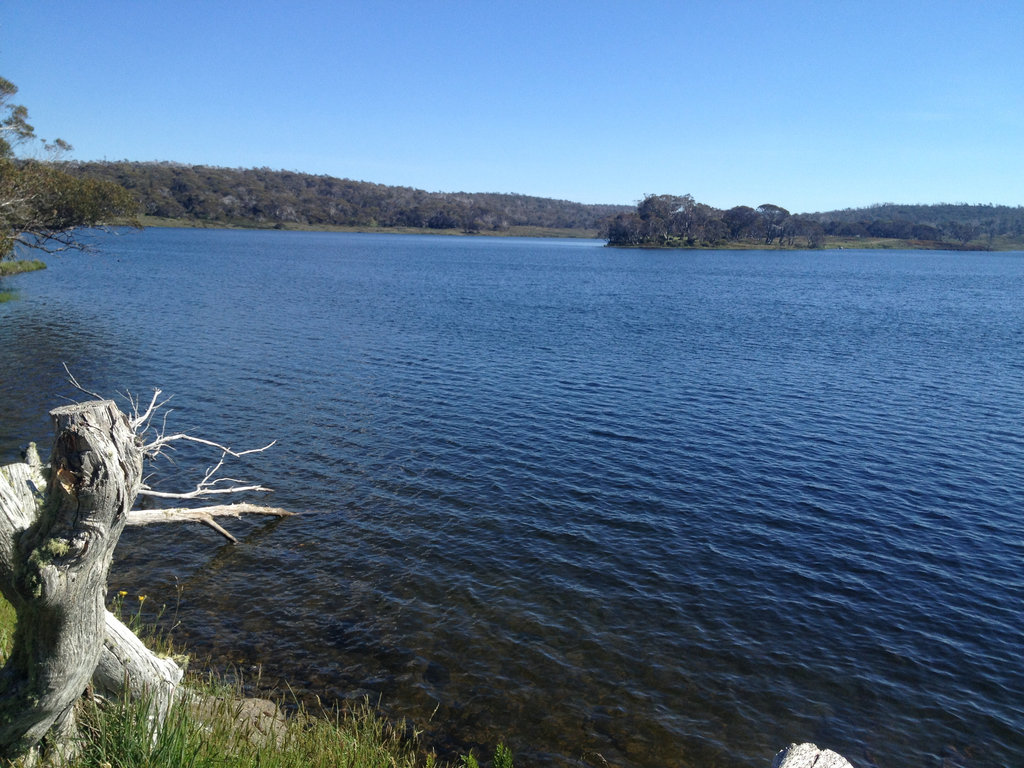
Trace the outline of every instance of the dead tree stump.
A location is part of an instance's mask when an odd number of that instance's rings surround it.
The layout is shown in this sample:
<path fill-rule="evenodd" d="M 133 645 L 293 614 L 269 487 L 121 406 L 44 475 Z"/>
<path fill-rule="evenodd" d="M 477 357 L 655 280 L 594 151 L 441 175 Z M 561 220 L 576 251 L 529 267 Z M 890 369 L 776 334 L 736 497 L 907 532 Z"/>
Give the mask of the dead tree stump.
<path fill-rule="evenodd" d="M 142 451 L 129 422 L 112 401 L 92 401 L 51 411 L 56 435 L 50 462 L 50 475 L 45 496 L 12 486 L 9 478 L 0 477 L 0 588 L 19 616 L 11 654 L 0 674 L 0 758 L 13 759 L 32 751 L 52 730 L 56 747 L 62 747 L 74 732 L 73 706 L 90 682 L 101 655 L 106 624 L 105 591 L 112 554 L 139 489 L 142 473 Z"/>

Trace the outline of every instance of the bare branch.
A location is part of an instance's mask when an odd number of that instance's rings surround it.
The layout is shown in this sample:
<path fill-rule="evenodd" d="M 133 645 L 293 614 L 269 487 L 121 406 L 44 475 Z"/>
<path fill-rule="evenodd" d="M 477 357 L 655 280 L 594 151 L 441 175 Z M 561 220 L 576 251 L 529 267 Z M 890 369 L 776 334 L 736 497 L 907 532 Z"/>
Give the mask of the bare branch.
<path fill-rule="evenodd" d="M 180 441 L 192 442 L 216 448 L 226 454 L 237 458 L 250 454 L 265 451 L 276 444 L 276 440 L 260 448 L 237 451 L 216 442 L 192 436 L 185 433 L 180 433 L 166 437 L 162 436 L 150 443 L 145 445 L 143 449 L 148 455 L 157 455 L 163 447 L 173 442 Z"/>
<path fill-rule="evenodd" d="M 136 526 L 167 522 L 178 522 L 195 520 L 205 515 L 212 516 L 228 516 L 239 519 L 243 514 L 256 514 L 280 517 L 289 517 L 298 514 L 281 508 L 265 506 L 242 502 L 227 504 L 213 505 L 191 508 L 174 508 L 143 510 L 132 510 L 129 514 L 125 525 Z"/>
<path fill-rule="evenodd" d="M 246 492 L 273 492 L 270 488 L 257 484 L 250 484 L 234 478 L 216 478 L 217 474 L 224 465 L 226 457 L 240 458 L 252 454 L 264 452 L 276 444 L 276 439 L 263 447 L 238 451 L 217 442 L 183 433 L 166 435 L 166 421 L 169 410 L 163 412 L 163 424 L 155 439 L 142 445 L 143 456 L 151 460 L 163 456 L 178 442 L 188 442 L 220 450 L 221 455 L 215 464 L 207 469 L 203 477 L 192 490 L 183 492 L 154 491 L 146 482 L 147 478 L 143 479 L 138 495 L 158 498 L 186 500 L 216 495 L 236 494 Z M 172 396 L 161 400 L 162 390 L 156 387 L 145 411 L 140 413 L 141 401 L 129 392 L 123 395 L 132 409 L 128 421 L 133 432 L 140 437 L 150 430 L 153 417 L 171 400 Z M 63 366 L 69 381 L 76 389 L 98 400 L 104 400 L 103 396 L 85 389 L 72 374 L 65 362 Z"/>
<path fill-rule="evenodd" d="M 107 399 L 101 395 L 86 389 L 80 384 L 71 372 L 66 362 L 63 362 L 62 365 L 68 377 L 69 382 L 77 389 L 82 392 L 97 400 L 103 400 Z"/>
<path fill-rule="evenodd" d="M 170 396 L 159 402 L 159 398 L 163 391 L 158 388 L 154 388 L 152 399 L 144 413 L 139 414 L 140 400 L 132 397 L 130 393 L 126 395 L 132 406 L 132 414 L 130 421 L 132 427 L 137 433 L 141 435 L 148 431 L 150 425 L 149 423 L 156 412 L 164 407 L 174 396 Z M 170 411 L 164 411 L 164 424 Z"/>
<path fill-rule="evenodd" d="M 296 514 L 279 508 L 262 506 L 246 503 L 235 503 L 233 504 L 204 506 L 197 508 L 183 508 L 152 510 L 133 510 L 128 515 L 126 525 L 147 525 L 153 523 L 182 522 L 198 522 L 212 528 L 233 543 L 238 543 L 238 539 L 213 519 L 219 516 L 229 516 L 237 519 L 243 514 L 259 514 L 280 517 L 292 516 Z"/>
<path fill-rule="evenodd" d="M 233 486 L 226 488 L 214 488 L 210 487 L 198 488 L 188 492 L 180 493 L 155 491 L 146 487 L 139 491 L 138 495 L 156 498 L 179 499 L 190 499 L 213 495 L 238 493 L 250 491 L 259 492 L 272 492 L 272 489 L 257 485 L 248 486 Z"/>

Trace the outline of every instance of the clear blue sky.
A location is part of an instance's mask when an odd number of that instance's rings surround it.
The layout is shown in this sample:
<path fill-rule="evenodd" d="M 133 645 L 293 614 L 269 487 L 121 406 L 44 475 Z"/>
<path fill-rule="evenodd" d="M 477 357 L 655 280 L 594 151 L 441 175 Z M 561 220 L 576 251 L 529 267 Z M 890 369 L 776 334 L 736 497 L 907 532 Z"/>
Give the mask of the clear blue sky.
<path fill-rule="evenodd" d="M 786 0 L 642 2 L 560 1 L 287 2 L 194 0 L 4 0 L 0 10 L 0 74 L 15 83 L 39 135 L 71 141 L 76 159 L 165 160 L 236 167 L 266 166 L 440 191 L 513 192 L 589 202 L 634 203 L 647 193 L 686 193 L 717 207 L 772 202 L 799 213 L 883 202 L 1024 204 L 1024 0 L 886 0 Z"/>

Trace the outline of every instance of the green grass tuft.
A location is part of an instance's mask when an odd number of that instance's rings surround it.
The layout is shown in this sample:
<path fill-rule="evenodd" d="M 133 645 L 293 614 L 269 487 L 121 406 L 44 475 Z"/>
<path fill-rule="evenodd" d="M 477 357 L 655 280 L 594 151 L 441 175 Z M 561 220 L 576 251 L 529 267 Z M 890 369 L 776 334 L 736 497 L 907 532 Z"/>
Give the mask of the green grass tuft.
<path fill-rule="evenodd" d="M 24 260 L 16 259 L 12 260 L 0 261 L 0 277 L 8 276 L 31 271 L 46 269 L 46 264 L 39 260 Z"/>
<path fill-rule="evenodd" d="M 82 753 L 70 768 L 128 768 L 138 766 L 150 768 L 370 768 L 434 768 L 437 762 L 432 754 L 418 754 L 413 743 L 381 717 L 367 704 L 350 713 L 312 717 L 301 711 L 282 722 L 276 737 L 247 738 L 244 729 L 240 730 L 235 717 L 240 699 L 219 698 L 213 706 L 196 707 L 182 700 L 174 706 L 157 738 L 153 741 L 145 702 L 119 702 L 105 706 L 90 701 L 83 707 L 80 724 L 83 737 Z"/>

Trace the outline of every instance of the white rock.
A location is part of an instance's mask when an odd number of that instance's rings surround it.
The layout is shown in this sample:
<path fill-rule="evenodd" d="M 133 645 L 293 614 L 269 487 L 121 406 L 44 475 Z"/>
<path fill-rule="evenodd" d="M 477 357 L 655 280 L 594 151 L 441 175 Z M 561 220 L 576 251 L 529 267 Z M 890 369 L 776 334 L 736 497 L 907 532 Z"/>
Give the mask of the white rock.
<path fill-rule="evenodd" d="M 852 764 L 839 754 L 831 750 L 818 748 L 815 744 L 808 743 L 792 744 L 787 748 L 780 751 L 776 756 L 772 764 L 772 768 L 853 768 Z"/>

